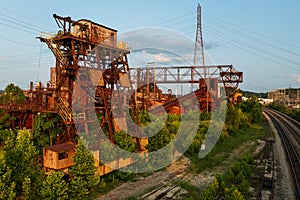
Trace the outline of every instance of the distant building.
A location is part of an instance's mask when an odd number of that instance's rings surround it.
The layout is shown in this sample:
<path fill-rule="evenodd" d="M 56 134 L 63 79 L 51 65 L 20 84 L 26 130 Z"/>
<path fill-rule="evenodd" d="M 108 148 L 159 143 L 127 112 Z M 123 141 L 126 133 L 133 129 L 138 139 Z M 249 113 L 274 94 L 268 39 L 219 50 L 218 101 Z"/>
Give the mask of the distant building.
<path fill-rule="evenodd" d="M 260 103 L 264 105 L 268 105 L 272 103 L 273 103 L 273 99 L 259 98 L 258 99 L 259 103 Z"/>
<path fill-rule="evenodd" d="M 269 91 L 268 94 L 268 99 L 273 99 L 274 104 L 275 103 L 282 104 L 286 105 L 288 99 L 288 95 L 286 95 L 286 89 L 277 89 L 275 90 Z"/>
<path fill-rule="evenodd" d="M 268 99 L 272 99 L 274 103 L 276 103 L 284 105 L 288 107 L 299 108 L 300 100 L 299 95 L 300 97 L 300 89 L 297 89 L 290 88 L 286 89 L 279 89 L 273 90 L 268 92 Z"/>
<path fill-rule="evenodd" d="M 263 105 L 268 105 L 272 103 L 273 103 L 273 99 L 263 98 L 257 98 L 260 104 L 261 103 Z M 245 101 L 249 99 L 248 97 L 242 97 L 242 100 Z"/>

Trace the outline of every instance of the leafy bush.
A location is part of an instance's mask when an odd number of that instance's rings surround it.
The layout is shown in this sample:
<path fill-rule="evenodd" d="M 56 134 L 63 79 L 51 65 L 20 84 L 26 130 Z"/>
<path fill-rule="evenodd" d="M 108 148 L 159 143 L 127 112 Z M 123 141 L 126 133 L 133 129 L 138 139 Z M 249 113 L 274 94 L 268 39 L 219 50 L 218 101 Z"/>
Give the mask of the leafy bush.
<path fill-rule="evenodd" d="M 122 131 L 117 133 L 114 136 L 114 140 L 116 145 L 125 150 L 131 152 L 135 152 L 133 151 L 137 150 L 137 146 L 135 142 L 133 141 L 133 137 L 127 134 L 126 132 Z"/>
<path fill-rule="evenodd" d="M 243 112 L 248 114 L 250 119 L 250 122 L 255 123 L 259 123 L 261 121 L 262 117 L 262 106 L 259 102 L 256 96 L 253 97 L 248 99 L 240 103 L 239 104 L 238 106 Z"/>
<path fill-rule="evenodd" d="M 239 107 L 235 107 L 232 105 L 228 105 L 228 108 L 225 121 L 227 130 L 231 135 L 235 135 L 239 133 L 241 128 L 242 129 L 245 128 L 247 126 L 248 120 L 247 116 L 245 115 Z"/>
<path fill-rule="evenodd" d="M 280 104 L 273 103 L 269 105 L 270 108 L 276 110 L 285 114 L 291 117 L 300 122 L 300 109 L 296 109 L 288 108 Z"/>
<path fill-rule="evenodd" d="M 218 196 L 223 196 L 226 200 L 229 199 L 235 200 L 238 199 L 244 199 L 245 196 L 247 196 L 250 186 L 249 180 L 251 176 L 253 169 L 254 160 L 249 155 L 245 155 L 237 162 L 232 165 L 228 172 L 223 175 L 216 175 L 216 177 L 206 190 L 201 194 L 200 199 L 214 199 Z"/>
<path fill-rule="evenodd" d="M 40 153 L 42 152 L 42 148 L 46 146 L 51 146 L 55 143 L 55 139 L 57 135 L 59 135 L 63 133 L 63 125 L 61 119 L 58 115 L 55 115 L 48 113 L 44 114 L 39 114 L 34 121 L 34 124 L 32 129 L 33 141 L 34 143 L 40 151 Z"/>

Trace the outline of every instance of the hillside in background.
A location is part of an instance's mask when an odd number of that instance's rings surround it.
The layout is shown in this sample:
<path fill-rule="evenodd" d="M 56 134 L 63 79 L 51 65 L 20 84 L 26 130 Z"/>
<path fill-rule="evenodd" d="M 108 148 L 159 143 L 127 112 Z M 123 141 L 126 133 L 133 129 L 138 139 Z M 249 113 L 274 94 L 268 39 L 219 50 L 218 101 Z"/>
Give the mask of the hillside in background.
<path fill-rule="evenodd" d="M 243 93 L 241 94 L 245 97 L 253 97 L 255 96 L 259 98 L 267 98 L 267 93 L 259 93 L 250 91 L 246 91 L 242 90 L 238 89 L 240 90 L 237 92 Z"/>

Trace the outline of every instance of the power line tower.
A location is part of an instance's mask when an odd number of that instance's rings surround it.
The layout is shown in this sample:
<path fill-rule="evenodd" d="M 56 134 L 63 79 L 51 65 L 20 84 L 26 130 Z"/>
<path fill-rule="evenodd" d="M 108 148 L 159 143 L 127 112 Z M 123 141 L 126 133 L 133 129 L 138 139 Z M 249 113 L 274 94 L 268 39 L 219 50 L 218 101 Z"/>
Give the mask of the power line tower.
<path fill-rule="evenodd" d="M 200 4 L 198 4 L 197 9 L 197 21 L 196 38 L 195 42 L 194 57 L 194 65 L 198 64 L 197 63 L 197 52 L 201 51 L 202 60 L 202 66 L 204 66 L 204 48 L 202 34 L 202 25 L 201 12 L 201 8 Z M 206 78 L 206 70 L 204 70 L 204 78 Z"/>
<path fill-rule="evenodd" d="M 205 67 L 204 52 L 204 47 L 202 33 L 202 24 L 201 11 L 201 7 L 199 3 L 198 2 L 197 11 L 197 23 L 196 36 L 194 52 L 194 66 L 198 65 L 197 64 L 197 56 L 201 51 L 201 63 L 203 67 L 203 75 L 206 91 L 203 93 L 206 98 L 206 111 L 208 111 L 208 101 L 209 97 L 208 90 L 207 71 L 207 68 Z M 191 75 L 193 81 L 194 75 L 194 70 L 192 67 Z"/>

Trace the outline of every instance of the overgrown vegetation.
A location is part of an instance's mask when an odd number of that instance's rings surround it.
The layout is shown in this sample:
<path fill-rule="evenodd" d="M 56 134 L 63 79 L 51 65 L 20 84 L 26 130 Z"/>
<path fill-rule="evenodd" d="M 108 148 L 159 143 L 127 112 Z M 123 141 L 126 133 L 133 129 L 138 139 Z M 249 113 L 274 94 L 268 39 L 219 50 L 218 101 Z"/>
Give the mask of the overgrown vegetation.
<path fill-rule="evenodd" d="M 61 121 L 61 118 L 57 115 L 47 113 L 43 114 L 39 114 L 36 118 L 32 129 L 32 138 L 34 143 L 39 150 L 41 155 L 42 151 L 42 148 L 46 146 L 51 146 L 55 143 L 55 139 L 58 135 L 62 134 L 64 129 L 62 128 L 64 127 Z"/>
<path fill-rule="evenodd" d="M 133 152 L 137 150 L 137 147 L 136 142 L 133 141 L 133 137 L 127 134 L 126 132 L 122 131 L 120 132 L 115 134 L 114 137 L 115 144 L 121 148 L 129 152 Z"/>
<path fill-rule="evenodd" d="M 148 143 L 147 148 L 150 152 L 152 151 L 156 151 L 166 146 L 175 136 L 178 131 L 180 122 L 180 116 L 176 115 L 167 115 L 166 122 L 162 121 L 160 118 L 156 119 L 156 123 L 152 123 L 155 125 L 153 126 L 150 125 L 145 131 L 147 136 L 154 133 L 158 133 L 153 136 L 149 138 L 149 145 Z M 161 129 L 161 130 L 158 129 L 162 128 Z"/>
<path fill-rule="evenodd" d="M 300 109 L 289 108 L 285 106 L 280 104 L 273 103 L 269 105 L 269 108 L 276 110 L 285 114 L 300 122 Z"/>
<path fill-rule="evenodd" d="M 34 144 L 32 135 L 29 130 L 24 129 L 18 131 L 16 135 L 13 131 L 9 131 L 10 135 L 4 143 L 0 150 L 0 199 L 83 199 L 88 199 L 95 194 L 100 180 L 99 176 L 95 175 L 96 169 L 93 156 L 88 150 L 86 146 L 82 140 L 79 140 L 76 149 L 76 155 L 72 158 L 76 164 L 69 170 L 71 177 L 67 177 L 61 172 L 53 172 L 48 176 L 45 175 L 38 164 L 39 152 Z"/>
<path fill-rule="evenodd" d="M 265 92 L 266 93 L 262 92 L 257 92 L 247 91 L 239 89 L 238 92 L 242 93 L 242 95 L 248 98 L 250 97 L 250 98 L 254 97 L 267 98 L 268 94 Z"/>
<path fill-rule="evenodd" d="M 88 150 L 84 141 L 79 140 L 76 149 L 76 156 L 73 158 L 76 164 L 69 170 L 71 176 L 66 176 L 60 172 L 51 172 L 47 177 L 43 172 L 39 163 L 42 147 L 51 145 L 55 143 L 54 138 L 63 132 L 61 121 L 59 117 L 50 114 L 38 116 L 31 131 L 24 129 L 25 130 L 12 129 L 11 124 L 15 119 L 3 111 L 0 112 L 0 199 L 91 199 L 99 193 L 105 193 L 122 183 L 130 180 L 134 181 L 137 176 L 133 173 L 116 171 L 104 176 L 100 179 L 95 173 L 94 161 L 93 156 Z M 195 137 L 192 144 L 185 154 L 188 157 L 192 160 L 189 170 L 194 173 L 198 173 L 204 169 L 215 166 L 220 165 L 233 149 L 237 147 L 242 143 L 260 137 L 263 131 L 258 125 L 262 117 L 261 114 L 261 107 L 256 98 L 252 98 L 235 106 L 228 105 L 225 127 L 224 125 L 222 134 L 217 144 L 209 154 L 202 159 L 199 159 L 198 154 L 210 124 L 211 113 L 201 112 L 199 117 L 200 123 Z M 181 116 L 171 115 L 166 115 L 166 121 L 156 118 L 156 125 L 152 125 L 149 114 L 145 113 L 140 113 L 141 117 L 141 123 L 145 128 L 143 134 L 149 135 L 154 132 L 156 134 L 149 138 L 149 143 L 147 147 L 149 151 L 155 151 L 164 147 L 175 137 L 179 129 L 181 122 Z M 124 149 L 131 152 L 137 152 L 137 147 L 133 137 L 122 131 L 114 135 L 115 144 Z M 232 197 L 247 196 L 243 189 L 236 185 L 231 187 L 221 189 L 224 180 L 220 178 L 215 180 L 215 185 L 218 185 L 218 191 L 227 198 Z M 239 172 L 235 176 L 240 177 Z M 196 190 L 190 193 L 196 194 Z"/>
<path fill-rule="evenodd" d="M 38 188 L 39 188 L 44 176 L 43 172 L 38 165 L 38 151 L 33 142 L 31 133 L 28 130 L 24 129 L 20 130 L 16 133 L 12 131 L 9 131 L 9 136 L 0 151 L 0 156 L 2 159 L 3 166 L 5 166 L 0 173 L 0 185 L 4 183 L 9 190 L 3 191 L 8 193 L 3 197 L 8 197 L 12 195 L 20 198 L 31 199 L 35 199 L 39 198 Z M 1 197 L 0 199 L 7 199 Z M 30 190 L 27 189 L 30 188 Z"/>
<path fill-rule="evenodd" d="M 0 97 L 0 101 L 7 105 L 10 105 L 12 103 L 20 103 L 24 101 L 25 101 L 25 97 L 24 93 L 20 87 L 15 85 L 12 83 L 10 83 L 10 84 L 6 86 L 4 91 L 2 93 Z"/>
<path fill-rule="evenodd" d="M 204 136 L 203 134 L 208 130 L 209 123 L 205 121 L 201 123 L 197 134 L 193 143 L 185 154 L 188 157 L 192 160 L 189 171 L 196 174 L 199 173 L 205 169 L 222 165 L 222 161 L 226 159 L 229 156 L 233 149 L 237 148 L 242 144 L 249 141 L 254 141 L 265 136 L 266 130 L 261 126 L 262 114 L 262 107 L 259 103 L 256 97 L 255 97 L 242 102 L 235 106 L 228 105 L 225 125 L 221 137 L 210 153 L 201 160 L 198 155 Z M 209 187 L 201 196 L 202 199 L 216 199 L 217 196 L 221 196 L 226 199 L 241 199 L 248 198 L 249 180 L 251 174 L 248 169 L 249 166 L 252 170 L 253 159 L 248 156 L 244 157 L 236 164 L 234 164 L 226 175 L 218 175 L 211 185 Z M 187 183 L 184 183 L 186 189 L 189 193 L 184 198 L 191 199 L 199 199 L 199 189 L 195 190 L 192 186 Z M 248 172 L 239 172 L 239 168 L 243 168 Z"/>
<path fill-rule="evenodd" d="M 191 146 L 185 154 L 186 156 L 192 160 L 192 162 L 189 168 L 189 171 L 196 174 L 199 173 L 205 169 L 206 169 L 222 165 L 222 161 L 226 159 L 230 154 L 233 150 L 239 147 L 244 143 L 250 141 L 255 141 L 260 138 L 264 137 L 265 130 L 262 128 L 258 126 L 252 126 L 244 129 L 240 134 L 233 137 L 231 136 L 220 136 L 224 139 L 220 139 L 219 141 L 208 155 L 207 154 L 204 158 L 200 159 L 198 154 L 201 146 L 199 146 L 192 148 L 190 148 L 194 146 Z"/>
<path fill-rule="evenodd" d="M 216 175 L 216 177 L 206 190 L 201 194 L 200 199 L 214 199 L 217 197 L 225 197 L 226 200 L 248 199 L 251 196 L 249 192 L 251 175 L 255 166 L 255 163 L 252 157 L 248 155 L 245 155 L 237 162 L 232 165 L 228 172 L 222 175 Z"/>
<path fill-rule="evenodd" d="M 15 119 L 3 111 L 0 114 L 0 199 L 50 199 L 93 199 L 100 193 L 106 193 L 120 184 L 129 180 L 133 180 L 136 175 L 133 173 L 117 171 L 111 173 L 101 178 L 95 174 L 97 168 L 94 166 L 95 162 L 93 156 L 87 148 L 86 143 L 79 138 L 76 150 L 76 156 L 73 157 L 73 160 L 76 164 L 69 169 L 70 177 L 64 173 L 52 171 L 49 175 L 44 174 L 41 165 L 41 158 L 42 148 L 46 146 L 50 146 L 55 143 L 54 139 L 57 134 L 61 134 L 63 130 L 61 120 L 57 115 L 47 114 L 42 114 L 37 117 L 31 131 L 25 129 L 21 130 L 15 129 L 11 129 L 11 122 Z M 132 140 L 133 138 L 124 132 L 119 132 L 114 137 L 117 145 L 126 150 L 131 151 L 136 151 L 136 143 Z"/>
<path fill-rule="evenodd" d="M 209 126 L 209 121 L 202 121 L 199 126 L 197 134 L 192 144 L 187 151 L 185 155 L 193 161 L 189 168 L 193 173 L 198 173 L 206 168 L 214 167 L 221 164 L 224 159 L 228 157 L 230 152 L 234 149 L 240 146 L 241 144 L 250 140 L 255 140 L 261 137 L 265 131 L 260 125 L 260 122 L 262 118 L 262 108 L 257 99 L 258 98 L 253 98 L 240 103 L 236 106 L 228 105 L 225 124 L 220 138 L 217 143 L 209 154 L 204 157 L 205 158 L 200 159 L 198 154 Z"/>

